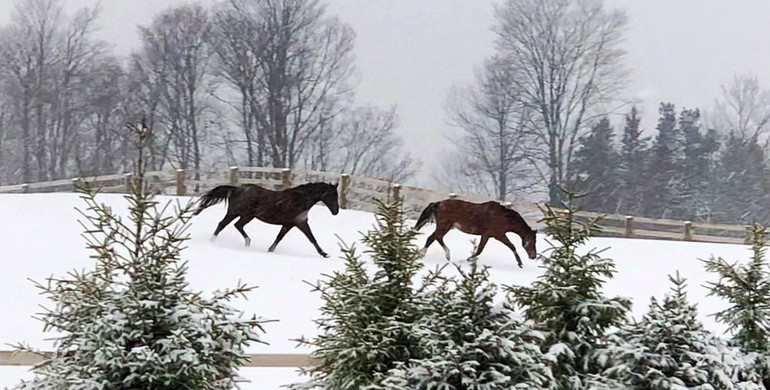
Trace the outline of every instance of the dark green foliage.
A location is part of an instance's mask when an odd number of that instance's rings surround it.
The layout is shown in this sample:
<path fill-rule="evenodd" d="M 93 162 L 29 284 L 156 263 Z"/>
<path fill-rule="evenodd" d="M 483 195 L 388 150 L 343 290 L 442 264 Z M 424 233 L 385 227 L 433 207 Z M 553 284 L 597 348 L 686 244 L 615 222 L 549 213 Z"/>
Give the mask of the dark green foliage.
<path fill-rule="evenodd" d="M 697 318 L 698 313 L 695 305 L 689 304 L 686 292 L 686 279 L 680 277 L 677 271 L 676 277 L 668 277 L 673 285 L 671 293 L 666 295 L 661 305 L 653 296 L 648 311 L 639 323 L 624 327 L 614 339 L 622 341 L 611 348 L 612 355 L 619 361 L 617 365 L 607 370 L 605 374 L 620 381 L 630 388 L 647 389 L 697 388 L 720 389 L 731 389 L 733 385 L 729 370 L 722 362 L 722 345 L 703 326 Z"/>
<path fill-rule="evenodd" d="M 621 148 L 618 168 L 620 181 L 621 195 L 618 208 L 624 213 L 639 215 L 642 210 L 644 189 L 645 169 L 649 152 L 649 137 L 643 137 L 640 127 L 640 120 L 636 107 L 632 107 L 630 113 L 625 116 L 625 124 L 621 141 Z"/>
<path fill-rule="evenodd" d="M 618 167 L 620 161 L 620 157 L 614 146 L 614 133 L 607 116 L 593 126 L 589 135 L 580 140 L 580 147 L 575 154 L 575 160 L 572 168 L 578 180 L 576 187 L 582 192 L 589 195 L 581 199 L 581 208 L 588 211 L 612 210 L 616 207 L 620 193 L 620 179 Z"/>
<path fill-rule="evenodd" d="M 548 206 L 543 210 L 547 234 L 561 245 L 548 249 L 548 255 L 541 257 L 546 271 L 529 286 L 508 287 L 516 303 L 524 309 L 525 316 L 547 335 L 542 349 L 554 363 L 552 370 L 560 389 L 572 389 L 588 383 L 599 370 L 596 360 L 605 344 L 605 333 L 609 328 L 621 326 L 625 322 L 631 306 L 631 300 L 621 297 L 607 298 L 601 293 L 602 284 L 616 273 L 613 260 L 601 257 L 601 252 L 593 249 L 580 253 L 588 240 L 598 232 L 597 219 L 581 222 L 575 219 L 576 209 L 573 204 L 574 194 L 570 191 L 565 191 L 567 201 L 563 210 L 555 210 Z"/>
<path fill-rule="evenodd" d="M 323 332 L 313 340 L 299 339 L 300 345 L 308 345 L 313 348 L 312 357 L 319 359 L 320 365 L 307 369 L 302 369 L 303 374 L 310 376 L 309 382 L 290 385 L 293 389 L 320 388 L 332 390 L 345 389 L 379 388 L 379 384 L 389 371 L 398 364 L 422 357 L 418 336 L 413 333 L 413 324 L 421 317 L 421 310 L 412 281 L 422 266 L 417 248 L 412 242 L 417 233 L 403 225 L 402 202 L 400 198 L 387 203 L 377 200 L 376 224 L 375 229 L 362 236 L 374 269 L 371 275 L 357 254 L 354 246 L 345 248 L 345 269 L 326 276 L 327 280 L 313 285 L 313 290 L 319 292 L 324 303 L 321 308 L 322 317 L 315 321 Z"/>
<path fill-rule="evenodd" d="M 712 257 L 705 261 L 707 271 L 715 273 L 719 276 L 718 282 L 708 282 L 709 295 L 715 295 L 730 304 L 727 308 L 714 314 L 716 320 L 727 325 L 727 331 L 733 333 L 733 342 L 745 352 L 756 352 L 765 353 L 770 352 L 770 276 L 765 258 L 766 252 L 766 228 L 755 223 L 752 233 L 752 256 L 751 261 L 743 265 L 736 263 L 731 264 L 720 258 Z"/>
<path fill-rule="evenodd" d="M 712 191 L 717 199 L 718 209 L 715 211 L 719 220 L 732 223 L 751 223 L 752 219 L 760 221 L 766 221 L 770 215 L 768 211 L 769 200 L 768 195 L 768 172 L 764 149 L 760 145 L 755 137 L 744 139 L 731 131 L 724 143 L 724 147 L 719 155 L 719 166 L 712 185 Z"/>
<path fill-rule="evenodd" d="M 497 286 L 489 281 L 487 267 L 479 268 L 476 261 L 472 259 L 469 271 L 463 271 L 461 267 L 455 266 L 460 277 L 438 277 L 436 287 L 426 291 L 423 297 L 426 313 L 415 325 L 415 332 L 419 337 L 425 357 L 421 359 L 415 359 L 391 371 L 391 376 L 384 383 L 388 389 L 442 389 L 465 390 L 533 388 L 542 389 L 551 388 L 553 381 L 540 349 L 543 334 L 534 330 L 513 311 L 507 301 L 496 307 L 494 300 L 498 290 Z"/>

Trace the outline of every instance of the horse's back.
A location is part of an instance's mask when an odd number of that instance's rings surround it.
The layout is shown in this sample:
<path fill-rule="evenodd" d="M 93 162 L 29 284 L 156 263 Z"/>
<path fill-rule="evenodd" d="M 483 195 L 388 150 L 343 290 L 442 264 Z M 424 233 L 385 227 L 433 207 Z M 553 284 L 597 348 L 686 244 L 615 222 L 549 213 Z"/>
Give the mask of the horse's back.
<path fill-rule="evenodd" d="M 505 207 L 498 202 L 492 201 L 488 201 L 480 203 L 476 203 L 458 199 L 446 199 L 439 203 L 437 211 L 437 221 L 440 221 L 446 226 L 457 229 L 468 234 L 486 234 L 495 235 L 505 231 L 509 227 L 505 215 Z"/>

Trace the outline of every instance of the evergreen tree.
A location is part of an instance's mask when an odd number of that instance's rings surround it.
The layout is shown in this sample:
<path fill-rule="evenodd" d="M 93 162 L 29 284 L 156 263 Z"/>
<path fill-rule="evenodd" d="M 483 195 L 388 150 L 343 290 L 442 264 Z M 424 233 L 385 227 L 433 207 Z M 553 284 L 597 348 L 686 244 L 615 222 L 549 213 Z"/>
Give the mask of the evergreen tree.
<path fill-rule="evenodd" d="M 546 271 L 529 286 L 508 287 L 516 303 L 524 308 L 525 317 L 538 325 L 547 335 L 542 349 L 553 363 L 552 371 L 559 389 L 575 389 L 598 385 L 594 382 L 599 371 L 599 364 L 603 358 L 602 351 L 606 347 L 605 332 L 612 327 L 618 327 L 625 323 L 631 304 L 630 300 L 622 297 L 606 298 L 601 292 L 602 284 L 616 272 L 613 260 L 600 257 L 601 252 L 592 249 L 583 254 L 579 254 L 580 247 L 599 231 L 596 218 L 583 223 L 575 218 L 577 210 L 573 203 L 575 195 L 570 191 L 564 191 L 566 200 L 563 211 L 557 211 L 548 206 L 543 210 L 547 234 L 561 245 L 549 249 L 549 255 L 542 258 Z"/>
<path fill-rule="evenodd" d="M 686 291 L 686 279 L 680 277 L 677 270 L 676 277 L 668 276 L 673 285 L 672 292 L 665 296 L 662 305 L 652 296 L 649 309 L 640 322 L 626 327 L 614 339 L 622 339 L 622 343 L 611 348 L 612 355 L 622 363 L 607 370 L 605 374 L 613 378 L 617 378 L 630 388 L 649 389 L 733 389 L 735 384 L 731 376 L 730 368 L 723 363 L 722 353 L 724 349 L 719 340 L 709 333 L 697 318 L 697 307 L 688 303 Z M 744 388 L 758 388 L 750 387 L 751 383 L 743 383 Z"/>
<path fill-rule="evenodd" d="M 543 334 L 534 330 L 513 311 L 509 302 L 505 301 L 496 306 L 494 300 L 498 290 L 497 286 L 489 281 L 487 267 L 479 268 L 475 260 L 471 260 L 470 270 L 466 272 L 456 265 L 459 278 L 439 277 L 436 288 L 426 291 L 423 299 L 427 312 L 415 325 L 425 356 L 421 359 L 415 359 L 391 371 L 391 376 L 384 383 L 388 389 L 411 389 L 420 390 L 437 389 L 466 390 L 531 388 L 544 389 L 554 386 L 550 371 L 546 365 L 539 345 L 543 340 Z"/>
<path fill-rule="evenodd" d="M 310 377 L 307 382 L 291 384 L 290 388 L 297 389 L 320 388 L 330 390 L 379 388 L 390 370 L 412 359 L 422 359 L 419 336 L 415 334 L 413 325 L 421 316 L 423 311 L 412 281 L 422 267 L 417 247 L 411 242 L 417 233 L 404 225 L 402 203 L 399 197 L 387 203 L 375 199 L 377 206 L 375 229 L 364 235 L 362 242 L 369 247 L 365 252 L 369 254 L 375 271 L 371 276 L 357 254 L 354 246 L 344 248 L 345 260 L 345 270 L 334 272 L 327 280 L 313 284 L 313 291 L 320 292 L 323 303 L 321 309 L 322 317 L 315 321 L 324 332 L 312 340 L 300 339 L 299 344 L 313 347 L 312 357 L 318 358 L 321 363 L 308 369 L 301 369 L 301 373 Z M 423 283 L 430 286 L 431 281 L 426 279 Z"/>
<path fill-rule="evenodd" d="M 770 203 L 767 193 L 770 188 L 767 178 L 768 170 L 763 148 L 758 143 L 755 137 L 744 139 L 730 131 L 725 141 L 724 147 L 720 155 L 717 179 L 713 184 L 719 207 L 719 220 L 728 223 L 751 223 L 753 219 L 761 221 L 769 219 L 770 214 L 766 211 Z"/>
<path fill-rule="evenodd" d="M 576 188 L 591 196 L 582 197 L 581 208 L 590 211 L 615 211 L 619 197 L 620 180 L 618 166 L 621 159 L 614 145 L 614 132 L 608 118 L 604 117 L 592 127 L 589 135 L 580 140 L 580 147 L 575 154 L 573 169 L 579 184 Z"/>
<path fill-rule="evenodd" d="M 752 249 L 753 255 L 750 262 L 745 265 L 736 263 L 730 264 L 720 257 L 712 257 L 705 261 L 707 271 L 715 273 L 719 276 L 719 282 L 708 282 L 709 295 L 714 295 L 728 302 L 730 306 L 714 314 L 716 321 L 727 324 L 727 331 L 734 333 L 733 340 L 745 352 L 770 352 L 770 276 L 765 258 L 766 250 L 766 227 L 756 224 L 753 229 L 752 240 Z"/>
<path fill-rule="evenodd" d="M 641 129 L 639 128 L 640 120 L 636 107 L 632 107 L 630 113 L 625 116 L 625 124 L 621 144 L 621 151 L 619 157 L 620 183 L 621 191 L 620 210 L 626 213 L 633 214 L 641 214 L 643 202 L 645 168 L 649 154 L 649 137 L 643 137 Z"/>
<path fill-rule="evenodd" d="M 705 261 L 707 271 L 715 273 L 719 276 L 718 282 L 708 282 L 709 295 L 714 295 L 721 298 L 730 305 L 726 308 L 714 314 L 716 320 L 727 325 L 727 331 L 733 334 L 732 343 L 748 356 L 744 359 L 752 362 L 748 367 L 763 379 L 766 385 L 770 385 L 770 367 L 767 360 L 770 353 L 770 275 L 766 258 L 766 240 L 767 230 L 763 225 L 755 224 L 752 231 L 752 257 L 750 263 L 743 265 L 736 263 L 731 264 L 719 257 L 712 257 Z"/>
<path fill-rule="evenodd" d="M 670 103 L 661 103 L 659 110 L 660 116 L 656 129 L 658 133 L 654 140 L 651 150 L 651 155 L 647 169 L 644 198 L 645 204 L 644 211 L 645 215 L 653 217 L 670 217 L 671 209 L 678 207 L 679 203 L 676 194 L 681 188 L 681 179 L 677 175 L 677 171 L 681 168 L 680 164 L 684 158 L 682 148 L 683 142 L 681 133 L 676 124 L 676 114 L 674 105 Z"/>
<path fill-rule="evenodd" d="M 88 206 L 84 215 L 89 248 L 95 252 L 96 268 L 86 272 L 73 272 L 67 277 L 37 285 L 56 306 L 41 315 L 46 328 L 59 332 L 53 356 L 43 364 L 34 367 L 35 379 L 17 385 L 18 389 L 231 389 L 237 380 L 236 369 L 247 360 L 244 349 L 251 341 L 260 341 L 257 332 L 262 330 L 258 318 L 244 319 L 225 302 L 254 288 L 242 285 L 206 298 L 200 293 L 190 291 L 185 277 L 187 268 L 180 258 L 183 245 L 188 238 L 186 234 L 192 204 L 179 208 L 174 216 L 165 215 L 166 208 L 160 209 L 144 179 L 143 149 L 150 132 L 145 126 L 130 127 L 139 138 L 139 151 L 134 186 L 126 198 L 129 203 L 127 222 L 96 200 L 97 192 L 85 185 L 81 187 L 81 197 Z"/>

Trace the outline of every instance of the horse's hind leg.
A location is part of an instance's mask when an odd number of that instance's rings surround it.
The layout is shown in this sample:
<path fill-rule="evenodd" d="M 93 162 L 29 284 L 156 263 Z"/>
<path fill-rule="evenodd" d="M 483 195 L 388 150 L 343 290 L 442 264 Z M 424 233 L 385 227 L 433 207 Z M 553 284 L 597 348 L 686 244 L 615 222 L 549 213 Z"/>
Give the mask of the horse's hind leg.
<path fill-rule="evenodd" d="M 449 249 L 444 242 L 443 239 L 444 235 L 448 232 L 436 232 L 441 234 L 436 234 L 435 237 L 436 240 L 441 246 L 444 250 L 445 254 L 445 257 L 447 261 L 451 261 L 451 253 Z"/>
<path fill-rule="evenodd" d="M 309 240 L 314 246 L 317 251 L 322 257 L 327 258 L 330 256 L 327 253 L 323 251 L 317 242 L 306 220 L 296 225 L 298 229 L 304 233 Z"/>
<path fill-rule="evenodd" d="M 214 241 L 222 230 L 238 216 L 234 214 L 226 214 L 224 218 L 220 221 L 215 231 L 210 239 L 212 241 Z"/>
<path fill-rule="evenodd" d="M 245 241 L 245 246 L 250 246 L 251 239 L 250 238 L 246 233 L 244 229 L 245 225 L 250 222 L 253 218 L 254 217 L 241 216 L 240 218 L 235 224 L 236 229 L 240 232 Z"/>
<path fill-rule="evenodd" d="M 427 252 L 428 248 L 435 240 L 435 236 L 436 232 L 434 230 L 434 232 L 430 234 L 427 238 L 425 245 L 419 252 L 421 256 L 425 256 Z"/>

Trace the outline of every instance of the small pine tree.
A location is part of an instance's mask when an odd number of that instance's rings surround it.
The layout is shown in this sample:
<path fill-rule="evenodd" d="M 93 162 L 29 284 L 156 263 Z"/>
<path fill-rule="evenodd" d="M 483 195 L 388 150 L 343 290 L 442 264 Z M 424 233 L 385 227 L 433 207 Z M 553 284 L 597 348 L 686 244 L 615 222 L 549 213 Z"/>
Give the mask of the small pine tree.
<path fill-rule="evenodd" d="M 668 277 L 673 285 L 671 293 L 665 296 L 662 305 L 652 296 L 649 309 L 640 322 L 623 328 L 617 338 L 623 340 L 619 345 L 611 348 L 612 354 L 621 363 L 605 372 L 609 377 L 616 378 L 631 388 L 660 389 L 686 388 L 691 389 L 732 389 L 735 384 L 731 378 L 730 371 L 722 362 L 724 346 L 706 330 L 697 318 L 697 307 L 688 303 L 686 291 L 686 279 L 680 277 L 677 270 L 676 277 Z"/>
<path fill-rule="evenodd" d="M 706 270 L 715 273 L 720 277 L 718 282 L 708 282 L 709 296 L 714 295 L 725 300 L 731 305 L 723 310 L 713 314 L 716 320 L 727 325 L 727 332 L 734 332 L 733 341 L 745 352 L 770 352 L 770 276 L 765 258 L 766 250 L 766 228 L 758 224 L 754 224 L 752 232 L 752 259 L 747 265 L 741 265 L 736 263 L 730 264 L 720 257 L 713 257 L 704 261 Z"/>
<path fill-rule="evenodd" d="M 260 342 L 257 331 L 263 331 L 258 318 L 244 319 L 226 302 L 253 289 L 244 285 L 222 292 L 216 292 L 210 299 L 188 289 L 185 263 L 180 260 L 192 206 L 178 207 L 176 216 L 164 216 L 166 208 L 160 209 L 143 178 L 142 148 L 150 133 L 146 126 L 132 128 L 139 136 L 139 155 L 136 178 L 131 193 L 125 197 L 129 203 L 129 219 L 125 221 L 96 199 L 97 193 L 86 185 L 81 186 L 81 195 L 88 207 L 83 214 L 87 220 L 86 235 L 89 248 L 95 252 L 96 266 L 92 271 L 74 272 L 62 279 L 49 278 L 46 284 L 37 285 L 56 307 L 42 314 L 45 330 L 59 331 L 53 356 L 32 369 L 36 377 L 31 381 L 22 381 L 16 389 L 231 389 L 238 378 L 235 371 L 247 358 L 243 349 L 252 341 Z"/>
<path fill-rule="evenodd" d="M 605 332 L 610 328 L 620 326 L 625 323 L 632 301 L 623 297 L 605 298 L 600 290 L 606 278 L 611 278 L 615 273 L 613 260 L 600 257 L 600 251 L 591 250 L 584 254 L 577 254 L 580 247 L 599 231 L 596 218 L 584 222 L 578 221 L 575 217 L 577 210 L 573 202 L 575 195 L 572 191 L 564 191 L 566 200 L 563 211 L 557 211 L 548 206 L 543 211 L 547 234 L 562 244 L 549 249 L 550 254 L 542 258 L 546 271 L 530 286 L 508 287 L 518 305 L 523 307 L 526 318 L 535 322 L 547 335 L 542 349 L 553 362 L 552 372 L 561 389 L 585 388 L 590 382 L 592 386 L 599 386 L 594 381 L 599 370 L 597 364 L 602 356 L 600 352 L 604 346 Z"/>
<path fill-rule="evenodd" d="M 322 317 L 315 321 L 324 332 L 312 340 L 300 339 L 298 344 L 313 347 L 312 357 L 318 359 L 319 364 L 308 369 L 300 369 L 301 373 L 310 377 L 310 381 L 288 385 L 293 389 L 320 388 L 330 390 L 378 388 L 388 372 L 400 363 L 422 358 L 418 337 L 413 330 L 413 325 L 421 315 L 421 308 L 417 299 L 417 292 L 413 287 L 413 279 L 422 266 L 418 249 L 412 242 L 416 232 L 405 226 L 401 198 L 396 198 L 386 203 L 375 198 L 377 206 L 375 229 L 362 236 L 374 269 L 371 276 L 356 252 L 354 245 L 343 249 L 345 260 L 345 270 L 334 272 L 327 280 L 313 285 L 313 291 L 320 292 L 323 303 L 321 309 Z"/>
<path fill-rule="evenodd" d="M 763 378 L 766 384 L 770 385 L 770 368 L 766 357 L 770 351 L 770 339 L 768 335 L 770 331 L 770 275 L 766 258 L 766 242 L 767 228 L 755 223 L 752 230 L 752 258 L 748 264 L 742 265 L 736 263 L 730 264 L 720 257 L 711 256 L 705 263 L 706 270 L 717 274 L 720 279 L 716 282 L 708 282 L 706 286 L 709 290 L 709 296 L 714 295 L 721 298 L 729 304 L 727 308 L 713 314 L 716 320 L 727 325 L 727 332 L 733 333 L 732 342 L 746 356 L 744 360 L 751 360 L 750 368 Z"/>
<path fill-rule="evenodd" d="M 540 350 L 543 334 L 534 330 L 515 313 L 507 301 L 496 307 L 494 300 L 498 290 L 497 286 L 489 281 L 488 267 L 479 268 L 475 260 L 471 260 L 470 270 L 466 272 L 459 266 L 455 266 L 460 278 L 437 277 L 436 288 L 425 292 L 423 300 L 428 311 L 415 325 L 425 355 L 424 359 L 415 359 L 391 371 L 391 376 L 383 382 L 387 389 L 414 389 L 418 390 L 439 389 L 466 390 L 535 388 L 540 389 L 551 388 L 553 379 Z"/>

